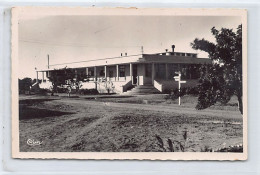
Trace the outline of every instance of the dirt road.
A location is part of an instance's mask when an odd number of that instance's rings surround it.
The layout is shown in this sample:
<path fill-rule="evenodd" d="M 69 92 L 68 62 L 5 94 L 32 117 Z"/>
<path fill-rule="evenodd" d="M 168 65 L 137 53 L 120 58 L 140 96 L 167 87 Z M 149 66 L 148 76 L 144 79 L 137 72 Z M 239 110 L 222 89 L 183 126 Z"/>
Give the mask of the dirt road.
<path fill-rule="evenodd" d="M 45 152 L 76 151 L 126 152 L 154 152 L 163 151 L 158 145 L 157 135 L 161 137 L 166 145 L 168 139 L 176 140 L 182 142 L 186 152 L 194 151 L 199 152 L 208 148 L 216 149 L 225 146 L 241 144 L 243 136 L 243 120 L 238 111 L 218 110 L 209 109 L 198 111 L 193 108 L 181 107 L 175 105 L 149 104 L 137 104 L 113 102 L 100 102 L 95 99 L 87 100 L 84 98 L 73 98 L 41 96 L 27 97 L 20 98 L 19 106 L 19 111 L 20 151 L 41 151 Z M 33 139 L 41 141 L 43 145 L 35 146 L 31 146 L 27 144 L 28 139 Z M 186 133 L 185 140 L 182 133 Z"/>
<path fill-rule="evenodd" d="M 223 118 L 228 119 L 241 119 L 242 121 L 242 116 L 239 111 L 235 111 L 215 110 L 209 109 L 201 110 L 197 110 L 193 108 L 189 108 L 174 106 L 168 106 L 162 105 L 156 104 L 158 105 L 142 104 L 120 103 L 106 102 L 90 101 L 79 99 L 61 99 L 60 102 L 76 104 L 95 105 L 102 107 L 107 106 L 118 108 L 131 109 L 145 110 L 152 111 L 156 111 L 160 112 L 160 111 L 172 113 L 183 114 L 193 114 L 207 116 L 211 116 Z"/>

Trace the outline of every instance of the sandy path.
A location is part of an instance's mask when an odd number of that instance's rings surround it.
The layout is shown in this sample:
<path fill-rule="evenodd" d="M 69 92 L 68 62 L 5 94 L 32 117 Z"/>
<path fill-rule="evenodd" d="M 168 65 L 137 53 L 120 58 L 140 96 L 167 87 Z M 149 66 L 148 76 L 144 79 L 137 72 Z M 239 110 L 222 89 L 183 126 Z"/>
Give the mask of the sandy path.
<path fill-rule="evenodd" d="M 235 111 L 217 110 L 208 109 L 202 110 L 197 110 L 193 108 L 178 107 L 172 106 L 157 105 L 143 104 L 120 103 L 108 102 L 89 101 L 78 99 L 61 99 L 60 102 L 76 104 L 94 105 L 96 106 L 97 105 L 101 107 L 106 106 L 117 108 L 133 109 L 142 110 L 154 111 L 158 111 L 181 114 L 196 114 L 194 115 L 190 115 L 196 117 L 196 115 L 210 116 L 215 117 L 229 119 L 238 119 L 242 120 L 242 116 L 239 111 Z"/>

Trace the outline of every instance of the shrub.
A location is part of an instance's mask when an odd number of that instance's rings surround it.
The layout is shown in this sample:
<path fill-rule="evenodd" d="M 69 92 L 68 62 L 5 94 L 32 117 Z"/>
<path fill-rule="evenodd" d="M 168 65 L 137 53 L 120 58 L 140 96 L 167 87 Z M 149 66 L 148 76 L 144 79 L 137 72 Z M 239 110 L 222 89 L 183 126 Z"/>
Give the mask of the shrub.
<path fill-rule="evenodd" d="M 23 79 L 19 79 L 18 81 L 19 85 L 19 93 L 22 94 L 24 94 L 27 90 L 29 92 L 31 88 L 30 88 L 32 84 L 32 79 L 27 77 Z"/>
<path fill-rule="evenodd" d="M 189 95 L 198 95 L 199 94 L 198 87 L 189 87 L 187 88 L 186 89 L 186 94 Z"/>
<path fill-rule="evenodd" d="M 181 88 L 179 92 L 179 89 L 177 88 L 173 90 L 172 90 L 169 95 L 166 96 L 165 99 L 170 99 L 174 100 L 178 98 L 179 97 L 181 97 L 185 95 L 186 93 L 186 88 Z"/>
<path fill-rule="evenodd" d="M 82 95 L 95 95 L 100 93 L 95 89 L 79 89 L 78 93 Z"/>
<path fill-rule="evenodd" d="M 57 87 L 56 90 L 57 93 L 67 93 L 68 89 L 66 88 L 61 87 Z"/>

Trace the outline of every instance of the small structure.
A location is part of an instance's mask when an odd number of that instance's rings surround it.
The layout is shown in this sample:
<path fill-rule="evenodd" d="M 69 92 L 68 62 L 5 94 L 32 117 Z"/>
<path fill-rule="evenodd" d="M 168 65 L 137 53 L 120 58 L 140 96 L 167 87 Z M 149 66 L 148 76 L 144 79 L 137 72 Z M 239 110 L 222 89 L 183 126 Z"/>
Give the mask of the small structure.
<path fill-rule="evenodd" d="M 116 93 L 122 93 L 136 86 L 149 86 L 155 88 L 161 93 L 174 88 L 178 88 L 178 82 L 174 80 L 175 72 L 181 72 L 183 80 L 186 80 L 185 86 L 194 86 L 197 84 L 199 76 L 199 67 L 203 64 L 212 64 L 211 60 L 207 58 L 197 58 L 197 54 L 177 52 L 173 51 L 176 46 L 172 45 L 172 51 L 167 50 L 162 53 L 147 54 L 133 55 L 121 54 L 121 56 L 117 57 L 85 61 L 74 63 L 61 64 L 54 66 L 50 65 L 50 68 L 45 70 L 37 70 L 37 78 L 40 71 L 43 77 L 42 82 L 43 84 L 47 82 L 49 77 L 53 76 L 52 73 L 57 70 L 64 71 L 64 67 L 75 71 L 75 78 L 82 75 L 88 77 L 88 81 L 81 84 L 83 88 L 91 89 L 95 88 L 100 92 L 106 92 L 106 82 L 109 82 L 113 84 L 113 91 Z M 43 78 L 46 77 L 46 80 Z"/>

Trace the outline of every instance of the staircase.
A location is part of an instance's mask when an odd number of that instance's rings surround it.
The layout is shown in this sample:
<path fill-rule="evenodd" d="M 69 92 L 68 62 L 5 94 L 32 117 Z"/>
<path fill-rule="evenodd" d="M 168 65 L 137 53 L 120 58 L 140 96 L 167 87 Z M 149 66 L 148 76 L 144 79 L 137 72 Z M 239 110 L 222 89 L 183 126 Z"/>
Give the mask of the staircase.
<path fill-rule="evenodd" d="M 152 94 L 156 94 L 160 93 L 160 91 L 156 89 L 153 85 L 138 85 L 136 86 L 130 90 L 129 89 L 126 93 L 125 91 L 124 94 L 129 95 L 141 95 Z"/>

